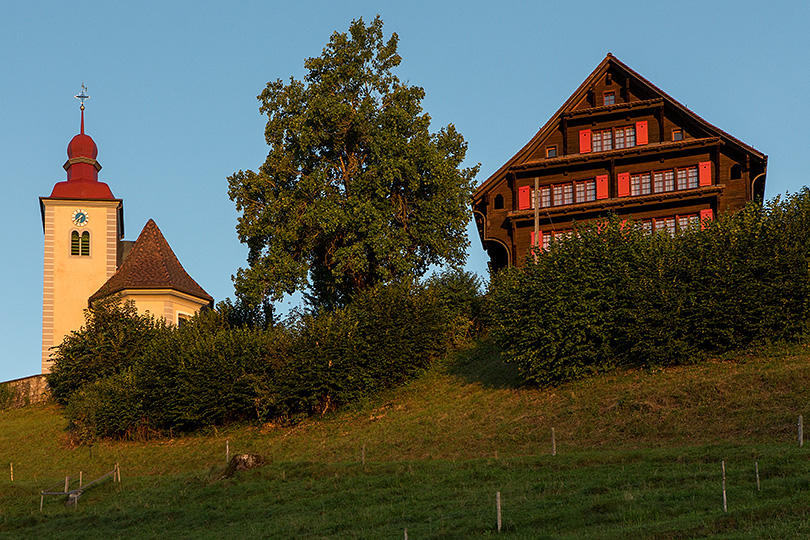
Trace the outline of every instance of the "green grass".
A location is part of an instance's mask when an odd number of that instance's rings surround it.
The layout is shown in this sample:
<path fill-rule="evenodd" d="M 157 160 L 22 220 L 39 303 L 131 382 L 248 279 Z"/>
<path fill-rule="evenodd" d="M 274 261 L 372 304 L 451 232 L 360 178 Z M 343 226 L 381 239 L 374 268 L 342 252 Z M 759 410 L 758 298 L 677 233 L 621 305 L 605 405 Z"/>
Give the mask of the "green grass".
<path fill-rule="evenodd" d="M 656 372 L 627 372 L 543 390 L 520 388 L 515 371 L 501 363 L 496 352 L 483 345 L 437 367 L 417 381 L 346 410 L 293 425 L 244 425 L 204 434 L 139 442 L 99 442 L 91 448 L 71 441 L 59 408 L 43 404 L 0 413 L 0 538 L 403 538 L 406 526 L 409 538 L 475 538 L 495 535 L 495 492 L 502 495 L 504 538 L 804 538 L 810 535 L 810 445 L 800 449 L 796 443 L 796 417 L 810 409 L 810 359 L 803 347 L 775 348 L 740 357 Z M 40 491 L 82 471 L 85 482 L 108 471 L 119 461 L 123 483 L 106 482 L 85 492 L 77 508 L 64 508 L 64 498 L 46 497 L 43 514 L 39 512 Z M 270 464 L 227 480 L 215 481 L 224 464 L 226 439 L 233 453 L 262 453 Z M 721 464 L 725 460 L 729 512 L 723 513 Z M 550 428 L 556 432 L 558 455 L 550 456 Z M 760 467 L 761 491 L 755 486 L 754 463 Z M 8 463 L 14 463 L 14 483 L 10 483 Z M 366 463 L 359 463 L 365 447 Z"/>

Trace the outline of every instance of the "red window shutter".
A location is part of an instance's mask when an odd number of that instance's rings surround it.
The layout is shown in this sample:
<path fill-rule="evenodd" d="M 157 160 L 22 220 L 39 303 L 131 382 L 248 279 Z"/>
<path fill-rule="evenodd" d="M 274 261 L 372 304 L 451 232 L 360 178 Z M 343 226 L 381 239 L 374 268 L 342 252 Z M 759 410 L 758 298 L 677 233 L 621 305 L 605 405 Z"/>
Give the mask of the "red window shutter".
<path fill-rule="evenodd" d="M 626 197 L 630 196 L 631 192 L 630 187 L 630 173 L 619 173 L 617 178 L 618 180 L 618 197 Z"/>
<path fill-rule="evenodd" d="M 596 177 L 596 199 L 607 199 L 609 195 L 608 194 L 608 175 L 600 175 Z"/>
<path fill-rule="evenodd" d="M 699 182 L 699 186 L 709 186 L 712 184 L 711 173 L 711 162 L 700 162 L 698 168 Z"/>
<path fill-rule="evenodd" d="M 709 209 L 705 209 L 700 211 L 701 230 L 706 227 L 705 221 L 710 221 L 714 219 L 714 215 L 713 211 L 710 207 Z"/>
<path fill-rule="evenodd" d="M 622 220 L 620 226 L 620 230 L 622 230 L 624 229 L 626 225 L 628 220 L 627 219 L 623 219 L 625 220 Z"/>
<path fill-rule="evenodd" d="M 519 209 L 527 209 L 531 207 L 531 186 L 524 186 L 519 188 L 518 201 L 518 205 Z"/>
<path fill-rule="evenodd" d="M 591 142 L 591 129 L 586 129 L 579 132 L 579 145 L 580 153 L 588 153 L 592 151 Z"/>
<path fill-rule="evenodd" d="M 531 246 L 541 246 L 542 244 L 543 232 L 539 230 L 536 238 L 534 230 L 530 231 L 531 241 Z"/>
<path fill-rule="evenodd" d="M 636 145 L 644 145 L 648 144 L 648 121 L 640 121 L 636 123 Z"/>

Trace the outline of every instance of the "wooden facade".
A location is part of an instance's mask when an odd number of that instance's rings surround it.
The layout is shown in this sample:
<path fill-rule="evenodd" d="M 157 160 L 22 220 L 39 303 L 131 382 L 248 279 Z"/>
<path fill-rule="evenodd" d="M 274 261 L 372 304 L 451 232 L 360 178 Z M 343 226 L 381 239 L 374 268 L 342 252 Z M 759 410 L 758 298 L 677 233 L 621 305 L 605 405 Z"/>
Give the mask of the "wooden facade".
<path fill-rule="evenodd" d="M 547 247 L 555 238 L 570 233 L 574 222 L 586 222 L 611 212 L 641 222 L 651 230 L 665 229 L 673 232 L 682 227 L 696 226 L 704 219 L 712 219 L 720 213 L 736 211 L 750 200 L 760 200 L 764 197 L 767 156 L 705 121 L 608 53 L 605 58 L 560 109 L 521 150 L 482 184 L 473 195 L 473 209 L 479 234 L 493 270 L 522 263 L 533 245 Z M 539 233 L 535 235 L 535 201 L 539 204 Z"/>

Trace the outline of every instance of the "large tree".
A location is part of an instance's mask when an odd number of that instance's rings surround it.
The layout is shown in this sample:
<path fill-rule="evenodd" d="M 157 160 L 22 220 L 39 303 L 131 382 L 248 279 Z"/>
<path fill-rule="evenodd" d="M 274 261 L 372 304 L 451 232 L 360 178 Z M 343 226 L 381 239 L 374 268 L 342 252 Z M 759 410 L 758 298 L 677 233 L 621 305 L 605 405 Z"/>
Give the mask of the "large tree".
<path fill-rule="evenodd" d="M 422 275 L 431 264 L 461 264 L 465 259 L 468 242 L 465 230 L 470 217 L 469 201 L 478 167 L 460 169 L 468 145 L 452 124 L 431 134 L 429 115 L 422 110 L 423 88 L 401 82 L 392 72 L 400 63 L 396 33 L 384 42 L 383 24 L 378 15 L 368 26 L 361 19 L 353 21 L 347 33 L 334 33 L 320 57 L 306 59 L 304 65 L 308 72 L 303 80 L 271 81 L 259 96 L 261 113 L 268 115 L 265 136 L 270 152 L 258 172 L 240 171 L 229 177 L 229 196 L 242 214 L 236 227 L 241 241 L 249 246 L 248 267 L 240 269 L 235 277 L 237 293 L 254 302 L 266 297 L 275 300 L 302 289 L 314 304 L 325 307 L 343 304 L 355 293 L 375 284 L 410 275 Z"/>

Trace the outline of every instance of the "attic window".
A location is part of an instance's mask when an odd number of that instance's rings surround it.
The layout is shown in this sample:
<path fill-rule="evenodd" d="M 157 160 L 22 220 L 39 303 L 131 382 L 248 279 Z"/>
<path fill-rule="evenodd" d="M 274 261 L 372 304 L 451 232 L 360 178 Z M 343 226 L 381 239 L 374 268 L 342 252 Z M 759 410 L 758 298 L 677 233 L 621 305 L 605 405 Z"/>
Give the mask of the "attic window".
<path fill-rule="evenodd" d="M 673 129 L 672 132 L 672 141 L 679 141 L 683 140 L 683 130 L 681 129 Z"/>
<path fill-rule="evenodd" d="M 546 157 L 548 158 L 552 158 L 557 157 L 557 148 L 555 144 L 554 146 L 550 146 L 546 148 Z"/>
<path fill-rule="evenodd" d="M 499 194 L 495 196 L 494 201 L 494 209 L 498 210 L 499 209 L 503 209 L 504 207 L 504 199 L 502 194 Z"/>
<path fill-rule="evenodd" d="M 613 105 L 615 104 L 615 93 L 614 91 L 610 91 L 608 92 L 604 92 L 603 95 L 603 104 L 604 106 Z"/>

